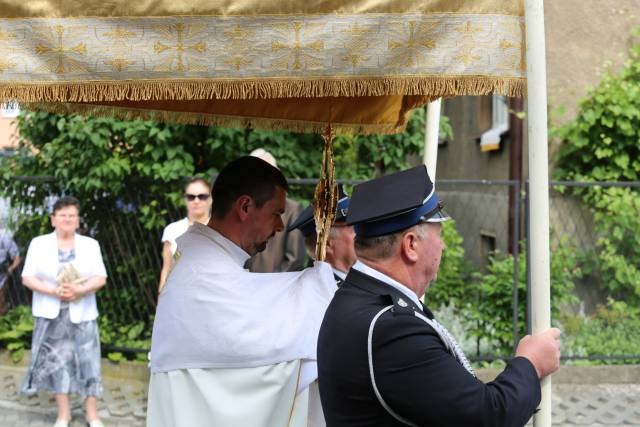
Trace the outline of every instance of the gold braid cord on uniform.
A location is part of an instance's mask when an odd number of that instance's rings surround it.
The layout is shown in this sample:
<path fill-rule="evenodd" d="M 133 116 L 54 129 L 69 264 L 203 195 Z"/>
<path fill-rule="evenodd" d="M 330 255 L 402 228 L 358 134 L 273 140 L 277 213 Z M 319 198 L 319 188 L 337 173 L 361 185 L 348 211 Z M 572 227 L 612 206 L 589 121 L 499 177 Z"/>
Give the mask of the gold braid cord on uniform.
<path fill-rule="evenodd" d="M 335 181 L 335 168 L 333 158 L 333 154 L 332 143 L 334 134 L 331 125 L 328 124 L 323 135 L 324 143 L 322 163 L 320 174 L 320 180 L 316 186 L 314 208 L 314 219 L 316 226 L 317 241 L 316 246 L 316 260 L 324 261 L 326 257 L 326 246 L 329 236 L 330 229 L 335 220 L 338 191 Z"/>

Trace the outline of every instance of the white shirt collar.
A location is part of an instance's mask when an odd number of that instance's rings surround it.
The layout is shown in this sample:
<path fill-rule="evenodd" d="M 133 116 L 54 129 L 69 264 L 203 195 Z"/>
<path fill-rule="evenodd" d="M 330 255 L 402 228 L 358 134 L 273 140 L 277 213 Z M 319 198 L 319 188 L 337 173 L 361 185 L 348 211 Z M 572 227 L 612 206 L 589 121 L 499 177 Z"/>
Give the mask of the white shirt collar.
<path fill-rule="evenodd" d="M 367 275 L 375 278 L 385 283 L 401 292 L 411 299 L 418 307 L 422 306 L 420 301 L 416 294 L 409 288 L 401 283 L 365 264 L 359 260 L 351 267 Z"/>
<path fill-rule="evenodd" d="M 232 258 L 238 265 L 243 266 L 250 257 L 251 256 L 235 243 L 217 231 L 203 224 L 196 222 L 189 228 L 194 232 L 201 234 L 209 238 L 221 246 L 226 251 L 227 251 Z"/>
<path fill-rule="evenodd" d="M 333 273 L 341 279 L 344 280 L 346 277 L 347 273 L 344 272 L 339 270 L 332 266 Z"/>

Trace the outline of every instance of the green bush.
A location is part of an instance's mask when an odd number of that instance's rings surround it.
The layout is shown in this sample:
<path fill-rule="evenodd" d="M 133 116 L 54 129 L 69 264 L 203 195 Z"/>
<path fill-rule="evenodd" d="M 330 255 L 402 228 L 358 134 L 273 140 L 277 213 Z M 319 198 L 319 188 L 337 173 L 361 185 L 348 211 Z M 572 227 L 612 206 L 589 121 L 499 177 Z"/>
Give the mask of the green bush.
<path fill-rule="evenodd" d="M 562 313 L 560 319 L 563 331 L 562 342 L 562 351 L 564 356 L 581 356 L 596 355 L 615 356 L 640 355 L 640 308 L 610 298 L 606 305 L 600 305 L 594 315 L 587 317 Z M 630 360 L 615 360 L 593 361 L 579 360 L 570 362 L 574 364 L 621 364 L 628 363 Z"/>
<path fill-rule="evenodd" d="M 469 310 L 472 316 L 473 324 L 470 334 L 480 341 L 486 340 L 488 345 L 499 355 L 510 355 L 513 351 L 513 283 L 514 257 L 497 253 L 491 257 L 486 273 L 474 272 L 474 278 L 476 283 L 477 301 L 469 304 L 476 304 L 476 308 Z M 573 293 L 575 283 L 583 274 L 582 270 L 577 266 L 578 253 L 565 243 L 561 242 L 557 247 L 552 248 L 550 262 L 551 304 L 551 314 L 553 318 L 557 317 L 561 312 L 577 302 L 577 298 Z M 526 328 L 526 253 L 521 251 L 518 258 L 518 329 L 521 336 L 525 334 Z"/>
<path fill-rule="evenodd" d="M 475 340 L 475 354 L 488 353 L 493 355 L 508 356 L 513 353 L 513 290 L 514 256 L 496 253 L 490 259 L 486 272 L 473 271 L 471 277 L 453 282 L 447 291 L 443 290 L 442 302 L 447 305 L 445 291 L 450 295 L 449 300 L 458 309 L 458 315 L 463 317 L 463 331 L 466 335 L 461 340 Z M 552 316 L 558 316 L 561 311 L 578 301 L 573 292 L 575 283 L 583 274 L 577 263 L 577 251 L 563 243 L 552 249 L 551 266 L 551 288 Z M 518 308 L 517 317 L 519 336 L 525 335 L 526 299 L 526 253 L 520 252 L 518 259 Z"/>
<path fill-rule="evenodd" d="M 580 104 L 576 118 L 562 127 L 554 130 L 554 135 L 564 142 L 558 154 L 555 175 L 560 178 L 581 181 L 631 181 L 640 179 L 640 145 L 638 139 L 640 132 L 640 44 L 636 44 L 629 52 L 629 59 L 619 73 L 606 72 L 597 87 L 591 90 Z"/>
<path fill-rule="evenodd" d="M 98 318 L 101 344 L 103 348 L 103 352 L 109 360 L 116 362 L 127 359 L 130 360 L 147 361 L 147 352 L 150 348 L 153 319 L 148 323 L 142 321 L 126 324 L 112 322 L 109 317 L 103 315 Z M 143 351 L 134 352 L 128 350 L 130 349 L 137 349 Z M 124 352 L 116 349 L 129 349 Z"/>
<path fill-rule="evenodd" d="M 0 317 L 0 346 L 6 348 L 10 353 L 12 360 L 16 363 L 20 362 L 24 356 L 25 350 L 30 348 L 34 323 L 30 307 L 23 305 L 11 310 L 4 315 Z"/>
<path fill-rule="evenodd" d="M 598 86 L 594 88 L 580 104 L 576 119 L 553 132 L 563 143 L 556 159 L 557 168 L 554 174 L 557 179 L 584 181 L 640 181 L 640 44 L 636 44 L 630 51 L 629 59 L 619 73 L 607 72 Z M 636 305 L 640 303 L 640 236 L 637 231 L 640 227 L 640 195 L 637 189 L 592 187 L 574 191 L 592 211 L 595 218 L 596 252 L 587 257 L 584 267 L 603 291 L 616 299 L 627 301 Z"/>
<path fill-rule="evenodd" d="M 103 348 L 103 353 L 112 361 L 128 360 L 147 361 L 147 351 L 150 347 L 151 329 L 153 318 L 150 320 L 150 324 L 140 321 L 128 324 L 112 323 L 108 316 L 99 316 L 98 321 L 100 336 L 100 341 Z M 6 348 L 10 353 L 12 359 L 16 364 L 23 359 L 25 351 L 31 348 L 34 322 L 30 307 L 25 305 L 19 305 L 0 317 L 0 348 Z M 145 350 L 140 352 L 125 351 L 127 352 L 111 351 L 110 348 L 136 349 Z"/>

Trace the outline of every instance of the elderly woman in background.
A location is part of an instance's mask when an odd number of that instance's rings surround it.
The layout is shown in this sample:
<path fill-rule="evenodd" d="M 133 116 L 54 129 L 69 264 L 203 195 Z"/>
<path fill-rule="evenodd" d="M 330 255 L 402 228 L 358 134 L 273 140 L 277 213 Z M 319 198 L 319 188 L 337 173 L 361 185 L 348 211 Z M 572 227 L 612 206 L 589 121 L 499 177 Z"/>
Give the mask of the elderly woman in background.
<path fill-rule="evenodd" d="M 205 179 L 196 177 L 189 180 L 184 187 L 184 197 L 187 209 L 187 217 L 166 226 L 163 232 L 161 240 L 162 244 L 162 265 L 158 289 L 159 294 L 163 289 L 169 272 L 173 263 L 173 255 L 175 254 L 177 247 L 176 239 L 187 231 L 187 230 L 195 221 L 206 225 L 209 222 L 212 203 L 210 184 Z"/>
<path fill-rule="evenodd" d="M 36 237 L 30 242 L 22 274 L 23 284 L 33 291 L 32 311 L 35 321 L 32 344 L 32 358 L 21 392 L 29 394 L 42 390 L 54 392 L 59 414 L 54 427 L 67 427 L 71 419 L 69 393 L 79 393 L 85 400 L 86 420 L 90 427 L 103 427 L 97 413 L 97 397 L 101 396 L 103 389 L 100 368 L 100 351 L 99 334 L 96 320 L 98 315 L 95 293 L 106 284 L 106 272 L 98 242 L 91 238 L 76 234 L 79 224 L 80 203 L 75 197 L 66 196 L 61 198 L 54 204 L 50 222 L 54 229 L 52 233 Z"/>

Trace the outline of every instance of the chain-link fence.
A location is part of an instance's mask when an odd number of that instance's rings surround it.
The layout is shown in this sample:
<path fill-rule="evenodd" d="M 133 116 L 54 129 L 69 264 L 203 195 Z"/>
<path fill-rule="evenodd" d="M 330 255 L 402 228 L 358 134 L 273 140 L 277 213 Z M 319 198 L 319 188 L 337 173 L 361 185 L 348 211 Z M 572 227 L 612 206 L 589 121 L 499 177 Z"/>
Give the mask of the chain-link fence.
<path fill-rule="evenodd" d="M 516 181 L 439 180 L 437 184 L 439 196 L 445 201 L 445 209 L 453 218 L 464 256 L 464 282 L 466 289 L 458 298 L 459 306 L 432 307 L 446 320 L 458 324 L 448 324 L 464 343 L 465 348 L 477 361 L 509 358 L 518 340 L 530 328 L 528 318 L 527 234 L 528 212 L 527 184 Z M 552 298 L 555 305 L 553 322 L 562 326 L 571 345 L 566 358 L 640 361 L 640 351 L 622 353 L 612 348 L 616 343 L 610 341 L 607 351 L 598 351 L 581 341 L 584 328 L 606 327 L 607 322 L 619 321 L 624 315 L 622 307 L 609 305 L 612 296 L 618 299 L 630 290 L 610 287 L 608 281 L 617 274 L 612 258 L 640 270 L 640 259 L 633 250 L 611 254 L 611 241 L 605 242 L 607 214 L 598 214 L 600 207 L 592 202 L 600 189 L 612 187 L 625 189 L 637 197 L 640 183 L 578 183 L 559 182 L 551 184 L 550 211 L 552 257 Z M 109 207 L 97 201 L 83 201 L 84 209 L 106 209 L 109 213 L 98 224 L 84 224 L 85 231 L 99 240 L 109 276 L 108 285 L 98 293 L 102 337 L 107 349 L 146 352 L 154 314 L 161 261 L 161 226 L 184 217 L 184 207 L 159 198 L 154 209 L 161 218 L 151 226 L 142 219 L 140 207 L 154 199 L 154 195 L 135 192 L 119 199 L 111 199 Z M 30 303 L 31 292 L 22 286 L 18 271 L 7 281 L 6 290 L 9 307 Z M 292 196 L 304 203 L 311 199 L 316 179 L 290 180 Z M 31 238 L 28 230 L 14 230 L 23 255 Z M 17 223 L 15 216 L 24 215 L 47 217 L 44 208 L 40 211 L 20 212 L 8 210 L 10 222 Z M 447 296 L 446 284 L 439 278 L 431 291 Z M 43 180 L 32 180 L 32 186 L 43 186 Z M 602 317 L 602 325 L 592 326 L 598 316 Z M 575 298 L 564 298 L 566 292 Z M 352 185 L 358 181 L 344 181 Z"/>
<path fill-rule="evenodd" d="M 575 299 L 566 309 L 554 314 L 552 321 L 563 328 L 563 354 L 565 360 L 597 360 L 606 363 L 640 363 L 640 263 L 640 238 L 638 232 L 640 225 L 640 182 L 583 182 L 559 181 L 550 183 L 550 232 L 552 279 L 554 270 L 562 268 L 563 272 L 552 287 L 563 287 L 563 281 L 571 282 Z"/>

